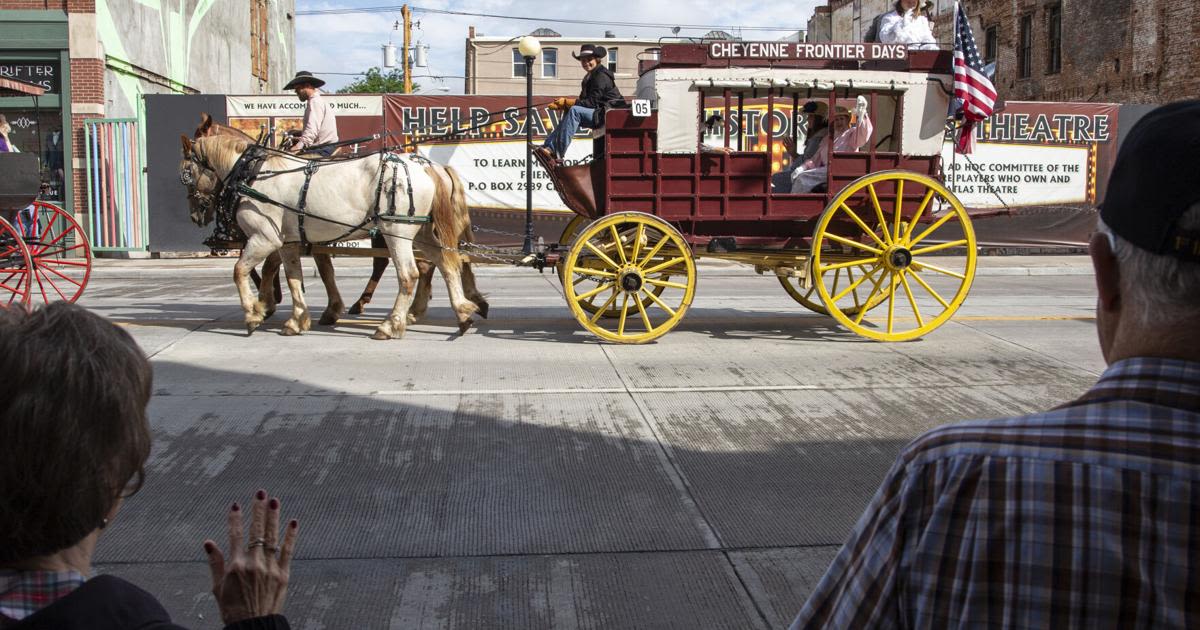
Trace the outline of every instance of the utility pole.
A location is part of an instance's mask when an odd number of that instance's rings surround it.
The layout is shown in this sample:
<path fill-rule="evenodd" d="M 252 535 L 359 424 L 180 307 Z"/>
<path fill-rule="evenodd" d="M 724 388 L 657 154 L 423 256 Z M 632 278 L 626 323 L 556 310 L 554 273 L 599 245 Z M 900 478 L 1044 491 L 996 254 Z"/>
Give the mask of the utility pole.
<path fill-rule="evenodd" d="M 411 11 L 408 5 L 403 5 L 401 10 L 403 22 L 403 40 L 402 55 L 403 81 L 404 93 L 408 94 L 412 94 L 411 65 L 410 53 L 411 35 Z"/>

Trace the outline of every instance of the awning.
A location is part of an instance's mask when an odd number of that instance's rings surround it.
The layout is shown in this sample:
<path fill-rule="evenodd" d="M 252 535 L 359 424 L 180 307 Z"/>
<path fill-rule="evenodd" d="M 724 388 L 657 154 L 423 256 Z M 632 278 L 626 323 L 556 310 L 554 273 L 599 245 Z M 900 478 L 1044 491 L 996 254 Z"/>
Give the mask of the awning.
<path fill-rule="evenodd" d="M 0 96 L 39 96 L 44 94 L 47 90 L 41 86 L 10 78 L 0 77 Z"/>

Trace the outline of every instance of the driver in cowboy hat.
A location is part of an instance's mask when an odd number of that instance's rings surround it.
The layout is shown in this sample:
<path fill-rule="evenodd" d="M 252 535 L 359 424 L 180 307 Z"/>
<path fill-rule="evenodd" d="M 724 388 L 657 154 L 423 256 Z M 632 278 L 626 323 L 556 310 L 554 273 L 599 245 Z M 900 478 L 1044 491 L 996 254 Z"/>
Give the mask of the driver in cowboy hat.
<path fill-rule="evenodd" d="M 594 129 L 603 127 L 604 112 L 612 106 L 625 103 L 623 97 L 615 84 L 614 76 L 605 64 L 608 54 L 606 47 L 590 44 L 581 45 L 579 54 L 572 53 L 587 74 L 583 80 L 580 96 L 576 99 L 558 98 L 550 105 L 550 109 L 567 110 L 562 119 L 546 139 L 544 145 L 536 149 L 540 156 L 552 163 L 563 158 L 578 128 Z"/>
<path fill-rule="evenodd" d="M 298 132 L 294 130 L 289 132 L 295 136 L 289 150 L 295 153 L 301 153 L 308 147 L 331 144 L 339 141 L 336 123 L 336 116 L 330 104 L 326 103 L 322 93 L 319 89 L 326 82 L 307 71 L 300 71 L 284 86 L 283 90 L 293 90 L 301 102 L 305 103 L 305 108 L 303 129 Z M 332 156 L 336 147 L 324 146 L 314 152 L 324 156 Z"/>

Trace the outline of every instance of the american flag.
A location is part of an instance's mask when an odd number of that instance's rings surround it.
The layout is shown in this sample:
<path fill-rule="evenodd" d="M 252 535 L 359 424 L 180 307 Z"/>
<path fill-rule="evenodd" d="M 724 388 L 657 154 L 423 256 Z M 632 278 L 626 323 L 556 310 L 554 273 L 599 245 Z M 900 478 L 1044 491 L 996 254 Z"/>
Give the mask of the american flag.
<path fill-rule="evenodd" d="M 989 117 L 992 113 L 997 95 L 995 87 L 983 71 L 984 65 L 974 38 L 973 33 L 965 12 L 960 5 L 956 5 L 956 20 L 954 54 L 954 94 L 960 101 L 965 120 L 955 147 L 961 153 L 970 153 L 974 148 L 973 129 L 976 123 Z"/>

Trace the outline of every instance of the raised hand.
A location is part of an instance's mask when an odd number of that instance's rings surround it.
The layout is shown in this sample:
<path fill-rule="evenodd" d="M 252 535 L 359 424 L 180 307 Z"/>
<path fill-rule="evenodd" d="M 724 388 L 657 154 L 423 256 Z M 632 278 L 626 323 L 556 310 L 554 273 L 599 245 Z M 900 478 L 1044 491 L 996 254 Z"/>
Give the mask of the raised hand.
<path fill-rule="evenodd" d="M 213 540 L 204 540 L 204 548 L 207 555 L 213 584 L 212 591 L 217 601 L 223 622 L 229 624 L 251 618 L 268 616 L 281 613 L 286 594 L 292 557 L 298 532 L 298 522 L 292 519 L 287 525 L 281 546 L 279 541 L 280 501 L 276 498 L 268 498 L 266 491 L 259 489 L 252 504 L 248 543 L 243 548 L 243 512 L 235 502 L 228 512 L 229 555 L 227 559 Z"/>

